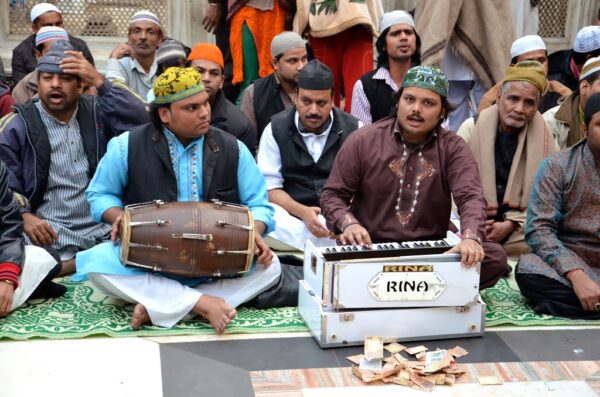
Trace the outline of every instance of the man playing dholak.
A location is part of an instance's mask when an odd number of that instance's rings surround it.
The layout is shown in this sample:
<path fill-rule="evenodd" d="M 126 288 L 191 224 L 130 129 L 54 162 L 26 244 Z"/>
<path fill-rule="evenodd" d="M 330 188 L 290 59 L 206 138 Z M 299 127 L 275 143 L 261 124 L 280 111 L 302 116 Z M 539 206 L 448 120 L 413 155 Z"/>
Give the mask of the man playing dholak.
<path fill-rule="evenodd" d="M 528 201 L 535 172 L 543 158 L 558 150 L 553 136 L 538 110 L 538 105 L 547 83 L 544 66 L 536 61 L 523 61 L 507 69 L 496 104 L 482 111 L 476 122 L 471 118 L 465 121 L 457 133 L 463 137 L 471 149 L 479 167 L 487 208 L 486 235 L 487 239 L 501 243 L 510 257 L 517 257 L 528 250 L 524 240 L 524 226 Z"/>
<path fill-rule="evenodd" d="M 259 306 L 290 305 L 281 298 L 297 299 L 297 278 L 286 283 L 282 281 L 280 265 L 260 236 L 274 229 L 273 209 L 268 202 L 265 182 L 246 146 L 230 135 L 209 125 L 211 114 L 208 95 L 204 89 L 200 75 L 195 69 L 174 67 L 166 70 L 154 83 L 155 100 L 151 109 L 152 122 L 133 129 L 112 140 L 87 191 L 93 218 L 113 225 L 111 236 L 114 243 L 119 238 L 123 204 L 141 203 L 154 200 L 173 201 L 206 201 L 213 199 L 242 204 L 250 208 L 254 221 L 257 265 L 244 277 L 223 279 L 198 285 L 203 280 L 164 275 L 124 266 L 120 260 L 121 246 L 107 242 L 82 253 L 77 257 L 77 280 L 88 278 L 106 293 L 136 304 L 130 326 L 135 329 L 148 322 L 165 327 L 173 326 L 191 312 L 198 314 L 209 320 L 217 333 L 221 334 L 236 314 L 234 307 L 255 297 L 259 299 L 266 294 L 275 299 Z M 289 289 L 287 294 L 280 290 L 283 284 Z"/>
<path fill-rule="evenodd" d="M 534 181 L 528 208 L 525 238 L 532 252 L 521 257 L 516 269 L 516 280 L 523 294 L 529 301 L 536 312 L 572 318 L 600 319 L 600 258 L 599 254 L 600 240 L 599 228 L 600 222 L 600 92 L 588 98 L 584 112 L 585 130 L 587 137 L 570 148 L 559 152 L 545 159 L 541 164 Z"/>
<path fill-rule="evenodd" d="M 358 130 L 349 137 L 339 152 L 321 197 L 321 206 L 329 228 L 339 235 L 340 243 L 368 245 L 374 242 L 427 240 L 444 238 L 448 228 L 453 197 L 457 205 L 461 221 L 461 242 L 449 251 L 461 254 L 462 263 L 470 267 L 481 261 L 480 289 L 494 285 L 506 269 L 506 254 L 499 244 L 485 240 L 485 203 L 476 162 L 466 143 L 459 137 L 443 129 L 441 125 L 448 111 L 448 81 L 439 69 L 427 66 L 417 66 L 408 70 L 398 93 L 396 117 L 387 118 Z"/>

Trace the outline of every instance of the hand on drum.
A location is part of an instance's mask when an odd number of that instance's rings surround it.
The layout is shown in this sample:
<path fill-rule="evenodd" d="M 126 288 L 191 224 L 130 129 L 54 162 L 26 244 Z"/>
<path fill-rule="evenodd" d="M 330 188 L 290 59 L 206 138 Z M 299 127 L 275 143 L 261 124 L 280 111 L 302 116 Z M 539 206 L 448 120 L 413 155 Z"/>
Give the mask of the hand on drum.
<path fill-rule="evenodd" d="M 255 254 L 257 262 L 258 263 L 262 264 L 267 266 L 271 264 L 273 259 L 273 254 L 272 252 L 259 233 L 255 233 Z"/>
<path fill-rule="evenodd" d="M 462 241 L 447 252 L 450 253 L 461 253 L 461 262 L 465 267 L 471 267 L 482 261 L 484 259 L 485 255 L 482 245 L 476 241 L 472 239 L 463 239 Z"/>
<path fill-rule="evenodd" d="M 113 243 L 115 245 L 117 244 L 120 238 L 121 226 L 123 216 L 122 212 L 113 222 L 112 224 L 112 228 L 110 236 Z"/>

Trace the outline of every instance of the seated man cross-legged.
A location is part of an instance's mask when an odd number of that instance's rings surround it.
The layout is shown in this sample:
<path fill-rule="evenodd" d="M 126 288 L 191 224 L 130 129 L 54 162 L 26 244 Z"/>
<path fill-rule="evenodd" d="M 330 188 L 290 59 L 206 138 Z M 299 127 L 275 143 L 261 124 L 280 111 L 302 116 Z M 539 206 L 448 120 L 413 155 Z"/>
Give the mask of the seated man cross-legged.
<path fill-rule="evenodd" d="M 338 153 L 327 182 L 321 195 L 321 207 L 329 228 L 340 237 L 341 243 L 369 245 L 373 242 L 384 242 L 441 239 L 447 235 L 453 198 L 457 205 L 460 218 L 462 241 L 450 250 L 461 254 L 463 265 L 474 266 L 481 261 L 480 289 L 494 285 L 506 269 L 506 254 L 499 244 L 484 240 L 485 204 L 477 164 L 467 145 L 459 136 L 443 129 L 441 125 L 447 114 L 449 106 L 447 101 L 448 81 L 439 69 L 426 66 L 418 66 L 410 69 L 405 75 L 398 95 L 396 117 L 386 118 L 356 131 L 346 141 Z"/>
<path fill-rule="evenodd" d="M 335 245 L 334 237 L 324 224 L 319 203 L 320 195 L 339 149 L 350 134 L 360 126 L 360 122 L 353 116 L 333 107 L 333 74 L 329 68 L 315 59 L 304 66 L 299 73 L 296 105 L 275 115 L 265 129 L 261 138 L 257 160 L 259 168 L 265 177 L 269 191 L 269 198 L 275 207 L 276 230 L 268 236 L 302 251 L 307 238 L 320 246 Z M 277 248 L 274 242 L 270 242 L 272 247 Z"/>
<path fill-rule="evenodd" d="M 584 131 L 588 137 L 578 143 L 545 159 L 541 164 L 534 181 L 528 208 L 525 238 L 532 252 L 521 257 L 516 268 L 516 280 L 523 294 L 529 301 L 536 312 L 564 317 L 586 319 L 600 319 L 600 128 L 600 92 L 588 98 L 584 112 Z"/>
<path fill-rule="evenodd" d="M 112 140 L 87 191 L 93 218 L 113 225 L 111 237 L 115 243 L 119 235 L 124 203 L 133 204 L 159 200 L 167 202 L 184 201 L 208 201 L 215 199 L 226 202 L 242 204 L 250 208 L 254 221 L 257 264 L 243 277 L 222 279 L 210 281 L 172 276 L 124 266 L 120 260 L 121 246 L 108 242 L 78 254 L 76 280 L 88 278 L 106 293 L 136 304 L 131 324 L 135 330 L 147 322 L 170 328 L 192 312 L 206 318 L 220 335 L 237 313 L 234 307 L 249 301 L 257 307 L 297 304 L 298 276 L 288 277 L 260 236 L 273 229 L 273 210 L 268 202 L 265 181 L 248 149 L 233 136 L 209 125 L 211 115 L 208 95 L 203 86 L 200 75 L 195 69 L 171 67 L 158 77 L 153 86 L 155 97 L 151 110 L 152 122 L 135 128 Z"/>

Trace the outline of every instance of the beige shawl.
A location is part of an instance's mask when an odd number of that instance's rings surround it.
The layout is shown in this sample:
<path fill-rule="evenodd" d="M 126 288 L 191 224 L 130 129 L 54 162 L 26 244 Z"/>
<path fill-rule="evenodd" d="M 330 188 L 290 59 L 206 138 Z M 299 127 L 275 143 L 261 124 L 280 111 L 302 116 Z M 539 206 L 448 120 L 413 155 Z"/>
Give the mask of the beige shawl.
<path fill-rule="evenodd" d="M 557 151 L 553 137 L 540 113 L 536 112 L 533 118 L 519 134 L 518 143 L 510 171 L 503 203 L 516 210 L 522 211 L 526 210 L 534 177 L 541 161 L 549 155 Z M 499 121 L 498 108 L 496 104 L 481 112 L 468 143 L 478 164 L 484 191 L 484 197 L 487 203 L 488 216 L 496 216 L 498 207 L 496 188 L 495 161 L 495 142 Z"/>
<path fill-rule="evenodd" d="M 514 39 L 513 21 L 510 2 L 505 0 L 421 0 L 417 3 L 415 12 L 416 30 L 422 40 L 422 64 L 427 65 L 441 66 L 444 59 L 446 46 L 451 45 L 454 51 L 468 64 L 475 74 L 483 83 L 487 90 L 502 79 L 506 69 L 510 62 L 510 48 Z"/>

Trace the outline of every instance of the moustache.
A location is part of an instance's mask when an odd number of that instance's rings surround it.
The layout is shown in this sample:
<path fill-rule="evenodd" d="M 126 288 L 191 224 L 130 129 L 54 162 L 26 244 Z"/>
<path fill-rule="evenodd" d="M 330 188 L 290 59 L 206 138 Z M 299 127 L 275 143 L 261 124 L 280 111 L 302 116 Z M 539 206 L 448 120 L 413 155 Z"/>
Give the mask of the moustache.
<path fill-rule="evenodd" d="M 424 121 L 424 120 L 421 116 L 414 114 L 412 114 L 407 117 L 409 120 L 420 121 Z"/>
<path fill-rule="evenodd" d="M 322 117 L 318 115 L 307 115 L 306 118 L 308 120 L 318 120 L 322 119 Z"/>

